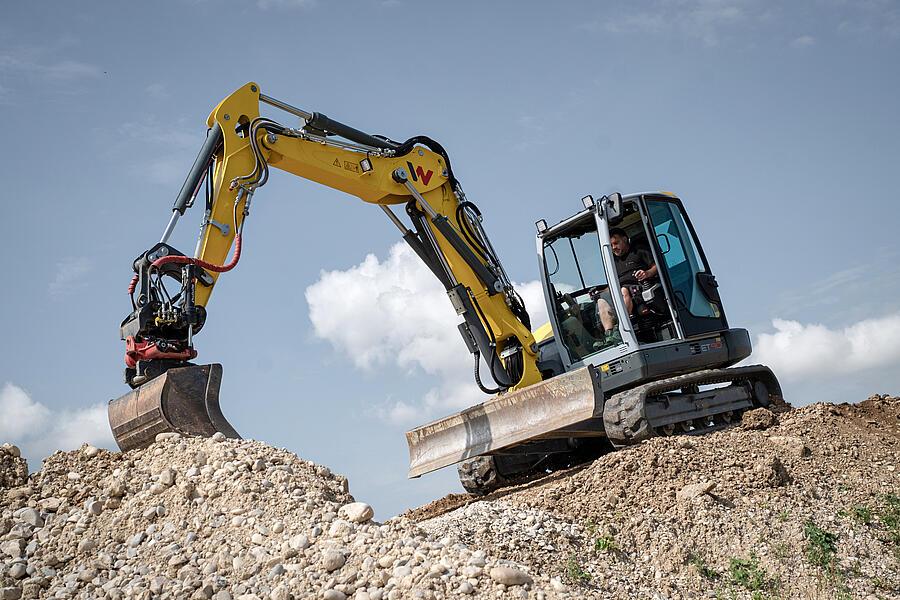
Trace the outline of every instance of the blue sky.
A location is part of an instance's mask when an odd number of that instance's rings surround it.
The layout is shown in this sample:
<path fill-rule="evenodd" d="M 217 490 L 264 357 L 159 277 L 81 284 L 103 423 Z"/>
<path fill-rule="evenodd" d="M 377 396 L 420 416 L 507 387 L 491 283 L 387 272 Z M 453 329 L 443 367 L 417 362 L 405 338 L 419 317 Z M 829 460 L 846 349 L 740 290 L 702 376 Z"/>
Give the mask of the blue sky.
<path fill-rule="evenodd" d="M 780 376 L 792 402 L 859 401 L 871 393 L 900 392 L 900 254 L 897 173 L 900 162 L 900 2 L 886 0 L 777 3 L 725 0 L 666 0 L 654 2 L 478 3 L 182 0 L 147 4 L 34 2 L 7 5 L 0 28 L 0 98 L 6 142 L 0 150 L 4 215 L 0 222 L 0 271 L 5 275 L 0 326 L 0 437 L 22 444 L 34 467 L 47 452 L 86 440 L 108 444 L 104 402 L 123 393 L 118 325 L 129 309 L 126 291 L 132 258 L 158 240 L 177 192 L 204 136 L 206 115 L 221 98 L 252 79 L 268 94 L 395 140 L 426 133 L 446 146 L 470 199 L 480 206 L 498 252 L 536 313 L 534 220 L 555 222 L 577 211 L 582 195 L 667 189 L 683 197 L 717 276 L 731 324 L 751 329 L 759 354 Z M 457 489 L 453 469 L 407 482 L 404 429 L 479 398 L 448 302 L 407 253 L 395 248 L 396 232 L 375 206 L 278 172 L 255 198 L 240 266 L 216 286 L 207 327 L 196 339 L 201 359 L 225 364 L 222 399 L 225 412 L 242 434 L 284 447 L 350 476 L 352 493 L 374 505 L 382 518 Z M 172 243 L 192 251 L 199 215 L 188 213 Z M 414 328 L 398 319 L 397 304 L 416 315 Z M 374 297 L 370 306 L 349 299 L 360 292 Z"/>

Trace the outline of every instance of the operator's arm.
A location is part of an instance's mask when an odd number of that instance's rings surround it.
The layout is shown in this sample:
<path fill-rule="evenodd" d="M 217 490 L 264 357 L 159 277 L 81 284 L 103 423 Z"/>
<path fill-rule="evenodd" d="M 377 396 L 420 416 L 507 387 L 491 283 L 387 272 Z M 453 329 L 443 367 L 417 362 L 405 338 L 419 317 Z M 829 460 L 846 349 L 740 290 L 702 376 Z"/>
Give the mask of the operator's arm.
<path fill-rule="evenodd" d="M 642 270 L 635 271 L 635 277 L 638 281 L 642 281 L 655 278 L 658 274 L 658 269 L 656 264 L 654 263 L 652 255 L 649 251 L 640 248 L 639 252 L 640 256 L 644 263 L 650 265 L 650 266 Z"/>

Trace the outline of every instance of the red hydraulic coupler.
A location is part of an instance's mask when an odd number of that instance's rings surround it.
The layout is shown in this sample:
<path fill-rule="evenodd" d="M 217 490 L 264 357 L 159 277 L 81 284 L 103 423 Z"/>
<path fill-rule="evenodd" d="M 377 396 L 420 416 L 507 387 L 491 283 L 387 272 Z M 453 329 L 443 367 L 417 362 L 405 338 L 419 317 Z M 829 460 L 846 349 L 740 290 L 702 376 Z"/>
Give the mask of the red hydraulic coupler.
<path fill-rule="evenodd" d="M 197 357 L 196 349 L 191 348 L 178 352 L 166 352 L 159 349 L 155 342 L 146 341 L 136 342 L 133 336 L 127 336 L 126 343 L 125 363 L 128 368 L 135 368 L 138 360 L 145 360 L 169 359 L 182 360 L 190 360 Z"/>

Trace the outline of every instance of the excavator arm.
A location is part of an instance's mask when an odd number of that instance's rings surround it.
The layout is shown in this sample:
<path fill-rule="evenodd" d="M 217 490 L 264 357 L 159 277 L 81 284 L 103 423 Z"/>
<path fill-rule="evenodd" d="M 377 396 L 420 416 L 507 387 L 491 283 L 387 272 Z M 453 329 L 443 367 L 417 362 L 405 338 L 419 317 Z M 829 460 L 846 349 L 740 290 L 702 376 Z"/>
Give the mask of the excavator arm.
<path fill-rule="evenodd" d="M 361 132 L 318 113 L 307 112 L 262 94 L 255 83 L 248 83 L 221 101 L 208 117 L 208 136 L 178 196 L 161 241 L 134 260 L 135 275 L 130 287 L 133 309 L 120 330 L 126 343 L 126 380 L 136 391 L 110 403 L 110 423 L 122 449 L 148 444 L 156 432 L 175 429 L 188 433 L 210 433 L 209 423 L 190 429 L 173 422 L 174 414 L 192 402 L 188 396 L 202 396 L 189 421 L 225 421 L 218 410 L 217 391 L 221 370 L 193 366 L 188 362 L 196 356 L 194 337 L 206 321 L 206 309 L 218 277 L 238 264 L 243 245 L 243 231 L 256 191 L 266 183 L 272 167 L 347 193 L 382 209 L 412 248 L 444 286 L 453 305 L 463 321 L 459 326 L 463 339 L 475 357 L 477 384 L 487 393 L 527 387 L 542 380 L 537 364 L 537 350 L 524 304 L 515 291 L 481 225 L 481 213 L 466 197 L 442 146 L 422 135 L 401 143 Z M 200 199 L 202 189 L 206 189 L 203 222 L 194 257 L 188 257 L 167 243 L 178 219 Z M 261 102 L 301 118 L 304 126 L 293 129 L 260 115 Z M 483 357 L 496 387 L 489 389 L 478 376 L 479 357 Z M 181 286 L 177 294 L 171 294 L 164 283 L 175 279 Z M 157 388 L 151 395 L 140 388 L 152 384 Z M 170 395 L 171 403 L 156 397 Z"/>

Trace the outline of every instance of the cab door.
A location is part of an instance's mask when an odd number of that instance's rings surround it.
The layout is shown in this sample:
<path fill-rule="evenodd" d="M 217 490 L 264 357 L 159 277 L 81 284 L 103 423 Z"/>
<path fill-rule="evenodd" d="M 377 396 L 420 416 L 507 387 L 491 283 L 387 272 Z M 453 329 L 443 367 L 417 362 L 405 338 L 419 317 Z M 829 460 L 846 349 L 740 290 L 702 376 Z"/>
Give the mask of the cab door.
<path fill-rule="evenodd" d="M 662 195 L 645 195 L 642 199 L 644 213 L 648 216 L 654 236 L 653 244 L 656 256 L 661 257 L 659 270 L 667 286 L 685 337 L 690 337 L 727 329 L 728 325 L 718 292 L 718 287 L 698 239 L 680 200 Z"/>

